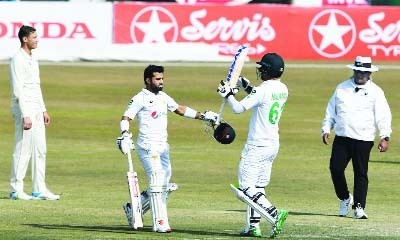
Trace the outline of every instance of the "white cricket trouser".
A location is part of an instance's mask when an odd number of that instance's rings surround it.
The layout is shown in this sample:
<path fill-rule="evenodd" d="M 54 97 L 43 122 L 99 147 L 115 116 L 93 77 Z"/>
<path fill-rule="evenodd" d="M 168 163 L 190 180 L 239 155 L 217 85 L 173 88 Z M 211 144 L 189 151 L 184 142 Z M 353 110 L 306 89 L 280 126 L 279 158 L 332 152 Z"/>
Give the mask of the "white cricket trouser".
<path fill-rule="evenodd" d="M 42 111 L 32 118 L 32 128 L 28 130 L 23 130 L 23 120 L 20 114 L 13 114 L 15 125 L 15 135 L 14 150 L 12 158 L 10 184 L 12 192 L 20 192 L 24 191 L 24 180 L 29 162 L 31 160 L 32 190 L 32 192 L 43 192 L 47 190 L 45 182 L 46 151 L 46 141 L 44 120 Z"/>
<path fill-rule="evenodd" d="M 147 176 L 149 181 L 150 199 L 150 204 L 152 211 L 153 231 L 161 231 L 169 228 L 168 220 L 167 205 L 167 199 L 168 197 L 167 188 L 171 175 L 171 168 L 169 156 L 169 145 L 166 143 L 162 144 L 154 144 L 147 148 L 149 149 L 144 149 L 140 147 L 137 149 L 137 153 L 142 163 Z"/>
<path fill-rule="evenodd" d="M 248 145 L 247 143 L 242 151 L 241 158 L 239 165 L 238 175 L 239 181 L 239 187 L 242 189 L 260 187 L 265 187 L 269 184 L 271 175 L 272 166 L 273 162 L 277 155 L 279 150 L 279 142 L 275 143 L 270 146 L 260 146 Z M 254 194 L 253 192 L 248 194 Z"/>
<path fill-rule="evenodd" d="M 137 154 L 142 164 L 149 181 L 150 183 L 151 177 L 153 172 L 163 172 L 165 176 L 165 182 L 168 183 L 170 179 L 171 175 L 171 168 L 169 154 L 169 146 L 168 142 L 163 144 L 154 144 L 149 146 L 145 149 L 140 147 L 137 148 Z"/>
<path fill-rule="evenodd" d="M 265 194 L 265 187 L 269 184 L 271 175 L 272 166 L 273 162 L 277 155 L 279 150 L 279 142 L 273 143 L 269 146 L 255 146 L 246 144 L 242 151 L 241 160 L 239 164 L 238 176 L 239 180 L 239 187 L 242 189 L 246 189 L 248 196 L 255 196 L 261 192 L 264 196 L 257 200 L 257 203 L 262 205 L 268 208 L 272 205 L 266 197 Z M 246 229 L 250 229 L 250 226 L 255 226 L 259 225 L 261 215 L 249 207 L 247 207 L 246 214 Z"/>

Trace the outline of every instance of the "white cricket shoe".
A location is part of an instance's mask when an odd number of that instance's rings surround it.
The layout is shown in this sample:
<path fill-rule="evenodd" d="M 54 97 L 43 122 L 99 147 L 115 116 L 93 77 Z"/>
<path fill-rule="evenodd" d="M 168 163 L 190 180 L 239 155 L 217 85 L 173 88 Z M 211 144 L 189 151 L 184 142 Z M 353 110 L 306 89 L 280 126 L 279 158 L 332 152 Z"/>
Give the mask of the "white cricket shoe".
<path fill-rule="evenodd" d="M 128 202 L 126 202 L 123 206 L 127 220 L 129 226 L 133 226 L 133 220 L 132 213 L 131 204 Z"/>
<path fill-rule="evenodd" d="M 352 194 L 349 193 L 349 197 L 348 199 L 340 200 L 339 207 L 339 216 L 343 217 L 346 216 L 347 216 L 351 209 L 351 205 L 353 204 L 353 198 Z"/>
<path fill-rule="evenodd" d="M 29 195 L 24 192 L 10 192 L 9 197 L 12 200 L 37 200 L 37 198 Z"/>
<path fill-rule="evenodd" d="M 359 202 L 354 210 L 354 213 L 353 218 L 358 219 L 368 219 L 368 217 L 364 211 L 364 210 L 361 206 Z"/>
<path fill-rule="evenodd" d="M 172 232 L 171 227 L 170 227 L 167 219 L 158 219 L 155 226 L 153 226 L 153 230 L 154 232 L 163 233 L 168 233 Z"/>
<path fill-rule="evenodd" d="M 176 183 L 168 183 L 168 187 L 167 191 L 170 192 L 172 192 L 178 190 L 178 184 Z"/>
<path fill-rule="evenodd" d="M 45 191 L 47 192 L 34 192 L 33 191 L 32 196 L 37 198 L 41 200 L 58 200 L 60 199 L 60 195 L 55 194 L 49 191 Z"/>

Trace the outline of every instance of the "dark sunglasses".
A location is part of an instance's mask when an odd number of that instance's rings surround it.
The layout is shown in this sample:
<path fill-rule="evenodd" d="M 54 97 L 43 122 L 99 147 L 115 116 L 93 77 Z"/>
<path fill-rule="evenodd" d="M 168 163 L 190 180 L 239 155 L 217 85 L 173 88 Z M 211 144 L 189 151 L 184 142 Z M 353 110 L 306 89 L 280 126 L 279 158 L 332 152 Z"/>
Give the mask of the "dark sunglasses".
<path fill-rule="evenodd" d="M 367 71 L 354 70 L 354 73 L 359 74 L 368 75 L 366 74 L 371 74 L 371 72 Z"/>

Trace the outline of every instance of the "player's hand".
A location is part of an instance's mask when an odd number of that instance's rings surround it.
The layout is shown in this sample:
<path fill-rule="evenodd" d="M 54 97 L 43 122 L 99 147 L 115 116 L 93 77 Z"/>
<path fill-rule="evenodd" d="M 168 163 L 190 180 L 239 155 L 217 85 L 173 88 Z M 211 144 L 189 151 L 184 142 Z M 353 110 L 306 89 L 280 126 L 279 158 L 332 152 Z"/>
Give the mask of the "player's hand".
<path fill-rule="evenodd" d="M 134 150 L 135 148 L 132 138 L 132 133 L 124 132 L 121 137 L 118 137 L 116 141 L 116 144 L 118 148 L 123 154 L 127 154 L 130 150 Z"/>
<path fill-rule="evenodd" d="M 32 121 L 30 117 L 24 117 L 23 120 L 23 126 L 24 130 L 28 130 L 31 129 L 32 125 Z"/>
<path fill-rule="evenodd" d="M 43 114 L 44 122 L 45 126 L 49 126 L 51 121 L 50 115 L 49 115 L 47 111 L 45 112 L 43 112 Z"/>
<path fill-rule="evenodd" d="M 221 97 L 227 98 L 231 95 L 235 95 L 238 91 L 238 89 L 236 88 L 232 88 L 230 87 L 228 82 L 221 80 L 221 81 L 217 89 L 217 91 Z"/>
<path fill-rule="evenodd" d="M 200 120 L 206 121 L 211 123 L 213 125 L 215 124 L 218 118 L 218 114 L 214 112 L 210 111 L 209 112 L 208 110 L 203 113 L 201 113 L 200 118 Z"/>
<path fill-rule="evenodd" d="M 323 143 L 326 145 L 330 144 L 328 142 L 329 137 L 330 139 L 330 134 L 328 133 L 323 133 L 322 138 Z"/>
<path fill-rule="evenodd" d="M 249 94 L 249 92 L 250 94 L 253 88 L 254 87 L 250 85 L 250 80 L 247 79 L 247 78 L 240 76 L 239 76 L 237 84 L 238 89 L 239 88 L 241 88 Z"/>

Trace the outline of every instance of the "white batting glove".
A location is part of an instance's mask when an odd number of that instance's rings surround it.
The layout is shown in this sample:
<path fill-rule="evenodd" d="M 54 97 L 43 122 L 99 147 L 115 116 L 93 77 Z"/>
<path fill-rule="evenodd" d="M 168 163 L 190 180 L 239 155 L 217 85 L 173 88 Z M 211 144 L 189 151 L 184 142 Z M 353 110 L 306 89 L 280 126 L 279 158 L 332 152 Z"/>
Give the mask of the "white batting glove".
<path fill-rule="evenodd" d="M 217 91 L 221 97 L 227 98 L 231 95 L 235 95 L 238 91 L 238 89 L 236 88 L 232 88 L 230 87 L 228 82 L 221 80 L 221 81 L 217 89 Z"/>
<path fill-rule="evenodd" d="M 130 150 L 134 150 L 135 148 L 135 146 L 132 139 L 132 133 L 124 132 L 121 137 L 118 137 L 116 141 L 116 144 L 118 148 L 122 153 L 126 155 Z"/>
<path fill-rule="evenodd" d="M 237 84 L 238 89 L 239 88 L 241 88 L 249 94 L 249 92 L 250 94 L 253 88 L 254 87 L 250 85 L 250 80 L 247 79 L 247 78 L 240 76 L 239 76 Z"/>
<path fill-rule="evenodd" d="M 208 111 L 206 111 L 200 115 L 200 120 L 202 120 L 208 122 L 209 122 L 214 125 L 215 124 L 217 120 L 219 115 L 217 113 L 210 111 L 206 110 Z"/>

